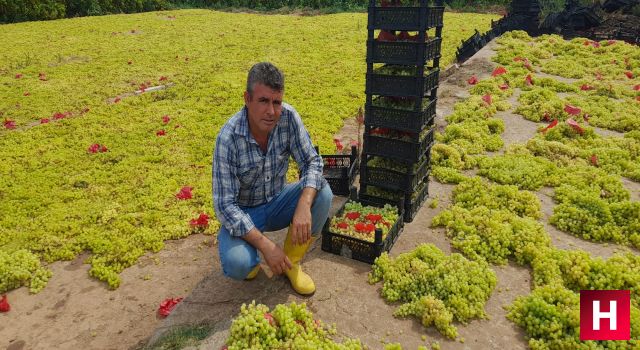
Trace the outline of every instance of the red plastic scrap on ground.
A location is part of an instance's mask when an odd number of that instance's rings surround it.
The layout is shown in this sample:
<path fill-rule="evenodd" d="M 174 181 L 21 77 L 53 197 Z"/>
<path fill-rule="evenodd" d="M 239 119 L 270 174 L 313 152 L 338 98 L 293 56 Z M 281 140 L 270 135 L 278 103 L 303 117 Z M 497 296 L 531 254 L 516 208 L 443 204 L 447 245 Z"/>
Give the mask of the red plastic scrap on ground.
<path fill-rule="evenodd" d="M 506 69 L 503 67 L 501 66 L 497 68 L 492 72 L 492 75 L 493 77 L 501 75 L 507 73 Z"/>
<path fill-rule="evenodd" d="M 580 134 L 582 135 L 584 131 L 576 121 L 571 118 L 570 118 L 566 120 L 566 123 L 570 126 L 576 131 Z"/>
<path fill-rule="evenodd" d="M 8 296 L 4 295 L 3 295 L 1 300 L 0 298 L 0 312 L 6 312 L 10 311 L 11 308 L 8 302 L 7 297 Z"/>
<path fill-rule="evenodd" d="M 3 121 L 3 126 L 7 129 L 15 129 L 16 127 L 16 122 L 10 119 L 5 119 L 4 123 Z"/>
<path fill-rule="evenodd" d="M 530 74 L 528 74 L 525 79 L 525 82 L 527 86 L 529 86 L 534 85 L 532 77 Z"/>
<path fill-rule="evenodd" d="M 558 120 L 556 119 L 554 119 L 546 128 L 542 129 L 542 132 L 546 132 L 547 130 L 551 129 L 557 125 L 558 124 Z"/>
<path fill-rule="evenodd" d="M 501 84 L 499 87 L 500 89 L 504 91 L 505 90 L 509 89 L 509 87 L 508 83 L 503 83 L 505 84 Z"/>
<path fill-rule="evenodd" d="M 194 227 L 204 227 L 208 226 L 208 221 L 209 217 L 207 214 L 203 213 L 201 213 L 198 217 L 198 218 L 190 220 L 190 225 Z"/>
<path fill-rule="evenodd" d="M 492 98 L 490 94 L 487 94 L 482 96 L 482 99 L 487 105 L 491 105 L 492 103 Z"/>
<path fill-rule="evenodd" d="M 640 84 L 636 84 L 638 85 L 635 85 L 633 89 L 636 91 L 640 91 Z"/>
<path fill-rule="evenodd" d="M 476 76 L 474 75 L 472 75 L 467 81 L 469 85 L 474 85 L 478 83 L 478 80 Z"/>
<path fill-rule="evenodd" d="M 184 299 L 181 297 L 177 298 L 168 298 L 163 301 L 160 305 L 158 311 L 159 314 L 163 317 L 167 317 L 178 303 L 182 301 Z"/>
<path fill-rule="evenodd" d="M 581 113 L 581 109 L 577 107 L 570 105 L 566 104 L 564 108 L 564 111 L 571 115 L 578 115 Z"/>
<path fill-rule="evenodd" d="M 592 165 L 597 166 L 598 164 L 598 159 L 596 155 L 594 154 L 592 154 L 590 158 L 590 161 Z"/>
<path fill-rule="evenodd" d="M 632 79 L 634 78 L 634 76 L 633 72 L 629 71 L 626 71 L 625 74 L 627 77 L 627 78 Z"/>
<path fill-rule="evenodd" d="M 192 197 L 192 191 L 193 187 L 187 186 L 185 186 L 181 188 L 180 192 L 175 195 L 177 199 L 184 200 L 193 198 Z"/>
<path fill-rule="evenodd" d="M 583 84 L 581 87 L 581 90 L 584 91 L 588 91 L 594 89 L 593 87 L 587 84 Z"/>

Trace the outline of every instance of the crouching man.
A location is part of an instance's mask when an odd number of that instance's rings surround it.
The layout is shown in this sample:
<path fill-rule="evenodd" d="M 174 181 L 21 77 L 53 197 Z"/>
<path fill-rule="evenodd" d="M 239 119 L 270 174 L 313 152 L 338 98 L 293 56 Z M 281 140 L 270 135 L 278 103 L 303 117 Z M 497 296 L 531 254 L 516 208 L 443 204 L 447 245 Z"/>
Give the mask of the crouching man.
<path fill-rule="evenodd" d="M 281 71 L 270 63 L 264 62 L 255 65 L 249 70 L 244 98 L 245 106 L 228 120 L 217 136 L 213 159 L 213 198 L 216 215 L 222 226 L 218 234 L 219 252 L 224 275 L 238 280 L 255 278 L 261 269 L 258 251 L 264 256 L 265 262 L 273 273 L 286 275 L 297 294 L 308 295 L 314 293 L 316 288 L 310 276 L 303 272 L 300 265 L 302 259 L 327 219 L 333 196 L 330 188 L 322 175 L 322 159 L 314 149 L 309 135 L 299 115 L 293 107 L 283 102 L 284 88 L 284 77 Z M 297 183 L 285 184 L 290 155 L 294 158 L 302 175 Z M 280 230 L 287 227 L 288 231 L 282 248 L 266 237 L 263 232 Z"/>

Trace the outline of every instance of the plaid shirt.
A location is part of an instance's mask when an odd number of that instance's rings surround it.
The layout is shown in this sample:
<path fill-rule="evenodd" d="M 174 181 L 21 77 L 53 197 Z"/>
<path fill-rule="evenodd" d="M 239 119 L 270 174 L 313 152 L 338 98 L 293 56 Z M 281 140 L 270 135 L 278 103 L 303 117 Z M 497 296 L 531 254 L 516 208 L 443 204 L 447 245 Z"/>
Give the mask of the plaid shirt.
<path fill-rule="evenodd" d="M 257 206 L 270 201 L 282 191 L 286 181 L 289 159 L 292 154 L 299 167 L 303 187 L 311 187 L 320 190 L 326 183 L 323 174 L 323 161 L 313 147 L 310 137 L 297 111 L 290 105 L 283 103 L 281 117 L 269 137 L 267 152 L 264 154 L 255 140 L 250 134 L 246 106 L 238 112 L 221 128 L 216 141 L 213 159 L 213 200 L 217 218 L 229 231 L 232 236 L 244 236 L 255 226 L 250 217 L 240 208 Z"/>

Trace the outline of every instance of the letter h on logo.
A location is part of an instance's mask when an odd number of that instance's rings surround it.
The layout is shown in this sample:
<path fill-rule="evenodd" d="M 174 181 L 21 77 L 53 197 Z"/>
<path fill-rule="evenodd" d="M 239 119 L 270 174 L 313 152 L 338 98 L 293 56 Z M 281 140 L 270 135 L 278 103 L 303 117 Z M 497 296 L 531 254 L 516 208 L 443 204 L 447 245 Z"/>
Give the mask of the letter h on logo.
<path fill-rule="evenodd" d="M 580 340 L 630 340 L 630 290 L 580 290 Z M 608 305 L 608 311 L 604 310 Z"/>

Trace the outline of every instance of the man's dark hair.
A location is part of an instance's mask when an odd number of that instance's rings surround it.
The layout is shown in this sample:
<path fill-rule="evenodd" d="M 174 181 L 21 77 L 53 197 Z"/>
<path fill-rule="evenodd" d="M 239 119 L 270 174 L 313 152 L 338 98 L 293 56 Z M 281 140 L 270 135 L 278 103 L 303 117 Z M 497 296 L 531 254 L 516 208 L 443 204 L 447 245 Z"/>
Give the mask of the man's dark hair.
<path fill-rule="evenodd" d="M 253 88 L 256 83 L 260 83 L 265 85 L 276 91 L 284 91 L 284 75 L 276 66 L 268 62 L 261 62 L 252 66 L 248 74 L 246 90 L 251 96 L 253 92 Z"/>

